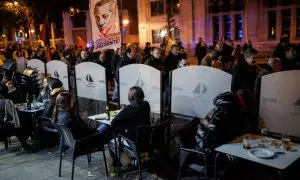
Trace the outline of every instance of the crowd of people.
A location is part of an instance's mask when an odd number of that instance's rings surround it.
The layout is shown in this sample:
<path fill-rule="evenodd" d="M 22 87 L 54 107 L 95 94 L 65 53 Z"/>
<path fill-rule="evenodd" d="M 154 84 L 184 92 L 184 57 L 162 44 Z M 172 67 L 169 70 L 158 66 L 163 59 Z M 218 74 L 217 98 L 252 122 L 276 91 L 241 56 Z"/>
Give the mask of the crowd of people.
<path fill-rule="evenodd" d="M 228 141 L 232 136 L 236 136 L 245 129 L 245 124 L 239 124 L 241 117 L 245 120 L 246 126 L 250 127 L 248 119 L 251 119 L 252 98 L 255 82 L 257 77 L 276 72 L 287 70 L 300 70 L 299 46 L 289 43 L 288 38 L 282 37 L 272 56 L 268 58 L 265 64 L 261 65 L 256 65 L 256 55 L 258 51 L 252 46 L 251 40 L 248 40 L 242 48 L 240 45 L 234 45 L 234 41 L 225 42 L 223 38 L 208 47 L 201 37 L 195 49 L 195 53 L 198 60 L 198 65 L 213 67 L 229 73 L 233 75 L 232 92 L 225 93 L 220 95 L 215 98 L 214 103 L 216 107 L 204 118 L 207 124 L 215 124 L 220 129 L 219 134 L 218 144 Z M 101 125 L 95 129 L 88 128 L 83 120 L 77 116 L 73 106 L 75 103 L 71 93 L 65 90 L 61 81 L 55 78 L 45 77 L 43 81 L 43 85 L 39 94 L 38 93 L 37 101 L 44 104 L 44 111 L 42 116 L 52 119 L 46 123 L 44 118 L 40 119 L 38 125 L 53 128 L 53 123 L 68 126 L 76 139 L 83 138 L 90 135 L 95 134 L 95 140 L 100 143 L 107 144 L 112 138 L 112 132 L 126 130 L 131 139 L 135 139 L 135 132 L 138 126 L 143 125 L 151 125 L 150 118 L 150 107 L 148 102 L 144 100 L 144 91 L 139 87 L 134 87 L 130 88 L 128 96 L 130 104 L 121 111 L 112 122 L 112 126 Z M 187 54 L 181 42 L 178 41 L 169 46 L 165 41 L 160 47 L 152 46 L 148 41 L 143 49 L 140 48 L 138 42 L 128 46 L 124 45 L 115 51 L 113 50 L 108 50 L 101 52 L 93 52 L 93 47 L 85 49 L 81 47 L 73 46 L 63 50 L 59 49 L 51 48 L 50 53 L 49 60 L 59 60 L 72 67 L 82 62 L 93 62 L 99 64 L 107 69 L 108 77 L 111 83 L 114 84 L 114 91 L 111 98 L 112 101 L 118 102 L 119 98 L 118 92 L 119 76 L 119 69 L 124 66 L 136 63 L 142 63 L 152 67 L 163 72 L 165 79 L 165 108 L 168 108 L 168 72 L 189 65 Z M 10 132 L 15 132 L 23 147 L 27 150 L 31 148 L 26 141 L 30 135 L 20 128 L 20 121 L 14 108 L 14 103 L 19 103 L 16 93 L 18 90 L 14 85 L 12 79 L 6 77 L 1 81 L 0 88 L 0 137 Z M 27 48 L 19 49 L 15 47 L 9 46 L 0 55 L 0 62 L 2 65 L 9 60 L 16 64 L 16 71 L 22 73 L 26 67 L 27 60 L 34 58 L 47 62 L 44 48 L 40 47 L 35 49 Z M 233 128 L 228 128 L 228 123 L 223 124 L 219 121 L 215 121 L 217 116 L 220 119 L 229 119 L 237 126 Z M 179 134 L 187 135 L 186 130 L 190 131 L 188 126 L 178 130 Z M 202 138 L 203 133 L 196 134 L 196 141 Z M 228 134 L 228 129 L 242 131 Z M 197 132 L 202 132 L 204 126 L 201 126 Z M 194 121 L 191 121 L 192 127 L 196 127 Z M 202 144 L 200 148 L 209 148 Z M 202 121 L 196 120 L 198 125 Z M 229 135 L 224 138 L 224 134 Z"/>

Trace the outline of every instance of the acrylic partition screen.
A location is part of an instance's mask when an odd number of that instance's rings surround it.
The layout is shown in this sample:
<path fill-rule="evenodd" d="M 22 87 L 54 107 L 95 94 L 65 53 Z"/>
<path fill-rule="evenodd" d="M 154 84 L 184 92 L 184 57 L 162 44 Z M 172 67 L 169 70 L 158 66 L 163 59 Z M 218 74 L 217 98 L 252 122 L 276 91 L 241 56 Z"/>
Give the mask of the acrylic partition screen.
<path fill-rule="evenodd" d="M 277 133 L 287 133 L 291 135 L 296 137 L 300 137 L 300 133 L 299 129 L 300 125 L 300 83 L 299 79 L 300 75 L 300 70 L 295 71 L 287 71 L 275 73 L 261 77 L 261 89 L 260 98 L 259 115 L 260 119 L 264 122 L 265 126 L 269 131 Z"/>
<path fill-rule="evenodd" d="M 162 97 L 161 90 L 161 72 L 158 70 L 154 68 L 147 65 L 139 64 L 132 64 L 123 67 L 119 70 L 120 92 L 120 104 L 129 104 L 128 97 L 128 93 L 130 88 L 134 86 L 138 86 L 142 88 L 144 92 L 145 96 L 145 100 L 149 102 L 151 108 L 151 112 L 157 113 L 161 113 L 161 95 Z"/>
<path fill-rule="evenodd" d="M 89 62 L 85 62 L 79 64 L 75 66 L 76 78 L 77 97 L 78 101 L 78 111 L 81 118 L 85 119 L 89 116 L 99 114 L 104 112 L 107 99 L 106 78 L 106 71 L 104 67 L 95 63 Z"/>
<path fill-rule="evenodd" d="M 102 101 L 106 101 L 107 99 L 106 84 L 106 76 L 105 71 L 106 71 L 104 67 L 95 63 L 89 62 L 85 62 L 79 64 L 75 66 L 76 78 L 77 92 L 77 96 L 80 97 L 96 100 Z"/>
<path fill-rule="evenodd" d="M 186 67 L 177 69 L 172 72 L 171 112 L 177 114 L 189 116 L 196 116 L 202 118 L 214 107 L 213 100 L 218 94 L 226 92 L 231 91 L 231 86 L 232 76 L 229 74 L 218 69 L 205 66 L 190 66 Z"/>
<path fill-rule="evenodd" d="M 27 67 L 32 69 L 36 69 L 37 73 L 40 75 L 45 74 L 45 63 L 38 59 L 32 59 L 28 61 L 27 62 Z"/>
<path fill-rule="evenodd" d="M 56 60 L 52 60 L 46 64 L 47 74 L 49 76 L 54 77 L 52 78 L 57 78 L 62 82 L 65 89 L 68 90 L 69 90 L 69 85 L 68 70 L 68 66 L 63 62 Z"/>

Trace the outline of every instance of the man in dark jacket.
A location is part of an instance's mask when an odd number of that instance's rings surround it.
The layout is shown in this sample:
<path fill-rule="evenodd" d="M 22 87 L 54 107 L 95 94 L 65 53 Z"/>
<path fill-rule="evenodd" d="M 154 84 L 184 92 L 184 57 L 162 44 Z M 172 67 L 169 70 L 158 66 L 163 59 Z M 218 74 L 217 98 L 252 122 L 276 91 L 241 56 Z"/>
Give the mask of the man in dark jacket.
<path fill-rule="evenodd" d="M 111 63 L 112 72 L 115 76 L 116 73 L 116 70 L 118 65 L 121 60 L 122 55 L 121 48 L 118 48 L 116 53 L 113 57 Z"/>
<path fill-rule="evenodd" d="M 119 69 L 122 67 L 127 65 L 136 63 L 135 57 L 136 53 L 135 48 L 132 46 L 131 46 L 127 48 L 124 55 L 123 56 L 116 69 L 116 82 L 113 93 L 112 100 L 114 101 L 118 101 L 119 97 L 118 91 L 119 77 Z"/>
<path fill-rule="evenodd" d="M 50 48 L 51 60 L 60 60 L 61 58 L 57 51 L 56 52 L 55 48 L 51 47 L 53 48 Z"/>
<path fill-rule="evenodd" d="M 167 57 L 164 62 L 164 68 L 166 72 L 172 71 L 176 69 L 177 69 L 179 61 L 180 61 L 180 57 L 178 55 L 178 49 L 177 45 L 172 45 L 168 56 Z"/>
<path fill-rule="evenodd" d="M 267 63 L 266 63 L 262 65 L 261 66 L 261 70 L 259 76 L 261 76 L 277 72 L 281 71 L 282 67 L 281 69 L 281 63 L 280 59 L 273 57 L 269 58 L 268 57 Z"/>
<path fill-rule="evenodd" d="M 286 61 L 285 61 L 283 66 L 283 70 L 300 70 L 300 63 L 299 56 L 299 52 L 297 52 L 297 46 L 294 44 L 289 44 L 286 48 L 285 52 L 286 54 Z"/>
<path fill-rule="evenodd" d="M 148 65 L 159 70 L 162 70 L 162 61 L 161 56 L 162 52 L 160 48 L 156 47 L 155 47 L 151 56 L 144 64 Z"/>
<path fill-rule="evenodd" d="M 258 74 L 257 72 L 257 68 L 255 60 L 255 54 L 252 49 L 247 49 L 245 53 L 244 51 L 244 60 L 241 60 L 240 62 L 233 66 L 231 72 L 233 76 L 232 83 L 232 91 L 235 92 L 236 92 L 241 89 L 248 89 L 252 91 L 254 88 L 256 78 Z"/>
<path fill-rule="evenodd" d="M 198 65 L 200 65 L 203 58 L 206 56 L 207 52 L 207 47 L 202 39 L 202 37 L 199 37 L 198 40 L 198 44 L 196 46 L 195 53 L 197 57 L 198 61 Z"/>
<path fill-rule="evenodd" d="M 149 58 L 151 49 L 151 43 L 149 42 L 148 41 L 145 45 L 145 47 L 143 51 L 143 57 L 146 61 L 145 57 L 147 57 L 148 56 Z"/>
<path fill-rule="evenodd" d="M 273 56 L 279 58 L 281 61 L 281 65 L 283 66 L 283 70 L 286 70 L 284 69 L 285 67 L 286 55 L 285 50 L 289 40 L 287 38 L 283 37 L 280 40 L 280 41 L 273 53 Z"/>

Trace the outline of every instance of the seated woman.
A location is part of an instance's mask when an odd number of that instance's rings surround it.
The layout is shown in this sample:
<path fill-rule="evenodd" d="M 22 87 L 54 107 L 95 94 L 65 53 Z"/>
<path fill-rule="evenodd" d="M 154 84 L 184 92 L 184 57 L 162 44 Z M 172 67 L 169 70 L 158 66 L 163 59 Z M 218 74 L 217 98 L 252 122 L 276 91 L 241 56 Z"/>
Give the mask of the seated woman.
<path fill-rule="evenodd" d="M 13 102 L 5 97 L 7 95 L 8 91 L 8 90 L 7 86 L 0 84 L 0 139 L 6 138 L 15 134 L 21 143 L 22 147 L 26 150 L 30 150 L 30 147 L 26 142 L 29 136 L 29 134 L 25 133 L 26 131 L 22 129 L 21 130 L 20 122 L 17 111 L 14 107 L 14 106 Z"/>
<path fill-rule="evenodd" d="M 49 82 L 53 79 L 50 77 L 44 77 L 43 80 L 43 88 L 40 92 L 37 98 L 37 102 L 43 103 L 47 101 L 47 100 L 51 98 L 50 97 Z"/>
<path fill-rule="evenodd" d="M 52 121 L 57 124 L 59 125 L 63 125 L 68 127 L 72 133 L 74 139 L 81 139 L 91 135 L 93 135 L 93 142 L 92 140 L 90 144 L 86 144 L 89 146 L 93 146 L 95 143 L 99 145 L 99 143 L 105 144 L 109 141 L 108 138 L 110 135 L 108 131 L 106 132 L 100 133 L 95 129 L 90 128 L 85 125 L 81 118 L 75 115 L 73 110 L 72 109 L 72 98 L 71 94 L 67 91 L 62 91 L 64 92 L 61 92 L 57 95 L 55 109 L 54 109 Z"/>
<path fill-rule="evenodd" d="M 105 124 L 99 125 L 101 126 L 97 129 L 99 133 L 109 130 L 110 130 L 111 127 L 114 131 L 124 134 L 130 139 L 134 141 L 136 135 L 137 127 L 142 125 L 149 126 L 151 125 L 150 118 L 150 106 L 148 102 L 144 100 L 144 94 L 143 90 L 139 87 L 134 86 L 129 89 L 128 98 L 130 104 L 128 105 L 122 110 L 113 119 L 111 122 L 111 126 Z"/>
<path fill-rule="evenodd" d="M 128 138 L 134 141 L 136 139 L 136 135 L 137 127 L 142 125 L 149 126 L 151 125 L 150 118 L 150 106 L 148 102 L 144 100 L 144 93 L 142 89 L 140 87 L 134 86 L 129 89 L 128 98 L 130 104 L 128 105 L 113 119 L 111 123 L 112 128 L 116 131 L 122 131 L 126 130 L 125 134 L 129 137 Z"/>
<path fill-rule="evenodd" d="M 57 78 L 53 78 L 49 83 L 48 81 L 49 85 L 50 97 L 46 102 L 45 100 L 44 107 L 44 112 L 43 116 L 46 117 L 52 117 L 56 99 L 57 95 L 64 90 L 62 82 L 58 79 Z"/>
<path fill-rule="evenodd" d="M 118 132 L 125 136 L 129 139 L 133 141 L 137 140 L 136 139 L 136 132 L 138 127 L 142 125 L 149 126 L 151 125 L 150 118 L 150 106 L 148 102 L 144 100 L 144 94 L 143 90 L 139 87 L 134 86 L 129 89 L 128 98 L 130 104 L 128 105 L 121 111 L 119 113 L 111 122 L 111 126 L 114 132 Z M 116 157 L 113 149 L 108 149 L 110 150 L 110 154 L 113 159 L 112 167 L 116 167 L 117 163 Z M 123 166 L 127 166 L 131 161 L 130 159 L 125 159 L 122 163 Z M 107 128 L 108 125 L 101 125 L 98 129 L 98 130 L 103 131 L 103 129 Z M 123 141 L 123 146 L 128 146 L 128 144 Z"/>

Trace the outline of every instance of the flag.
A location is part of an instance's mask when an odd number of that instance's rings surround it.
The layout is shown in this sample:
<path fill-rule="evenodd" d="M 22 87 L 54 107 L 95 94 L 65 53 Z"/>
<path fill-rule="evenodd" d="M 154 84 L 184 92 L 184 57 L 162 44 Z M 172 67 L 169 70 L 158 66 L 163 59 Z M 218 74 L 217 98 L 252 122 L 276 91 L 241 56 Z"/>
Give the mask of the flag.
<path fill-rule="evenodd" d="M 51 60 L 50 51 L 50 27 L 48 19 L 48 14 L 45 19 L 44 20 L 44 21 L 41 32 L 40 33 L 40 39 L 44 42 L 45 50 L 45 56 L 48 62 L 49 61 Z"/>
<path fill-rule="evenodd" d="M 76 35 L 75 43 L 79 48 L 81 45 L 84 50 L 86 47 L 86 43 L 81 37 L 77 36 Z"/>
<path fill-rule="evenodd" d="M 117 4 L 117 0 L 90 0 L 90 15 L 92 31 L 92 38 L 94 45 L 94 50 L 95 52 L 103 50 L 112 49 L 116 49 L 121 47 L 121 34 L 120 29 L 119 16 Z M 103 14 L 106 14 L 106 17 L 103 17 Z"/>

